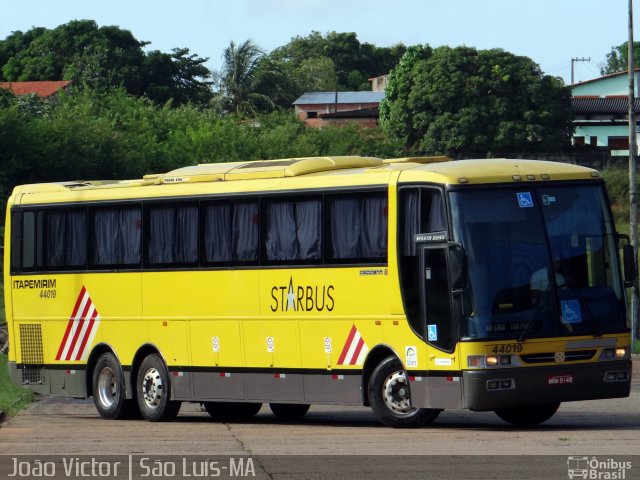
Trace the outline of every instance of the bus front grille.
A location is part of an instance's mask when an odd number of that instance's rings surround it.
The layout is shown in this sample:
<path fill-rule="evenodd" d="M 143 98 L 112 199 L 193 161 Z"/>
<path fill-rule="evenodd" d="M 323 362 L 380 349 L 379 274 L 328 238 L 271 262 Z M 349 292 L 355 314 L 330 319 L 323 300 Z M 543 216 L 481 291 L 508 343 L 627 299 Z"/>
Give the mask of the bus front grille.
<path fill-rule="evenodd" d="M 556 352 L 544 352 L 546 353 L 526 354 L 519 356 L 524 363 L 534 364 L 541 363 L 552 363 L 556 362 Z M 568 362 L 586 360 L 593 358 L 597 351 L 595 350 L 585 350 L 564 352 L 564 362 Z"/>

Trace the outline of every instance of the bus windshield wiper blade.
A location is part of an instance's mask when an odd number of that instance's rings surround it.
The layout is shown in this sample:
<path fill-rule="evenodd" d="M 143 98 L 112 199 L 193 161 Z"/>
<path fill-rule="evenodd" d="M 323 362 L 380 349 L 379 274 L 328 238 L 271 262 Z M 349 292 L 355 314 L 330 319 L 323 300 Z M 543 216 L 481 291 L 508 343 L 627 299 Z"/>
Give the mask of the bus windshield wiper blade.
<path fill-rule="evenodd" d="M 527 339 L 526 335 L 534 324 L 535 324 L 540 317 L 543 307 L 549 297 L 549 293 L 552 289 L 553 284 L 549 283 L 540 297 L 535 311 L 532 318 L 529 321 L 525 327 L 518 340 L 518 342 L 522 342 Z"/>

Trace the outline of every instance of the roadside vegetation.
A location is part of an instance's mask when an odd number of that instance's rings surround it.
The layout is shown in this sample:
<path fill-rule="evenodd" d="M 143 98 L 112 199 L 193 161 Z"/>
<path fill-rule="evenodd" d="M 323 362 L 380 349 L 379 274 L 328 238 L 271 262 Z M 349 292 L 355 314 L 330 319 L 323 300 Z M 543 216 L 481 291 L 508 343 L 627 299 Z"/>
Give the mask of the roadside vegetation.
<path fill-rule="evenodd" d="M 0 355 L 0 411 L 9 416 L 14 415 L 29 404 L 32 400 L 33 396 L 32 392 L 14 384 L 9 377 L 6 355 Z"/>

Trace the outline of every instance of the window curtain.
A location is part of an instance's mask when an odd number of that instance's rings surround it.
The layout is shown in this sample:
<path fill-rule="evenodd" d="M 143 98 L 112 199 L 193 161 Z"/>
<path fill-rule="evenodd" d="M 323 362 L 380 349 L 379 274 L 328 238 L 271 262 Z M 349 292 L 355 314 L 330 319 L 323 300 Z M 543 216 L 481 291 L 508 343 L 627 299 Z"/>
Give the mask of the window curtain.
<path fill-rule="evenodd" d="M 355 196 L 347 196 L 335 198 L 330 201 L 331 257 L 335 259 L 381 259 L 386 258 L 387 239 L 387 197 L 382 194 L 367 194 Z"/>
<path fill-rule="evenodd" d="M 360 198 L 356 197 L 341 197 L 330 200 L 331 253 L 332 259 L 348 259 L 361 257 L 361 251 L 360 244 L 362 225 L 362 203 Z"/>
<path fill-rule="evenodd" d="M 231 205 L 224 203 L 215 203 L 213 204 L 207 204 L 204 209 L 204 247 L 205 261 L 209 263 L 227 263 L 232 261 L 231 242 Z"/>
<path fill-rule="evenodd" d="M 254 262 L 258 260 L 259 217 L 258 202 L 243 202 L 235 205 L 233 209 L 232 222 L 234 260 L 242 262 Z"/>
<path fill-rule="evenodd" d="M 402 251 L 403 256 L 417 256 L 417 245 L 415 241 L 415 235 L 419 233 L 420 225 L 420 193 L 418 189 L 411 189 L 409 190 L 404 190 L 403 201 L 403 207 L 402 211 L 404 222 L 403 228 Z"/>
<path fill-rule="evenodd" d="M 299 254 L 299 258 L 305 260 L 317 260 L 322 258 L 322 203 L 320 199 L 315 199 L 296 202 L 295 214 L 296 218 L 296 237 L 298 241 Z"/>
<path fill-rule="evenodd" d="M 266 236 L 265 245 L 267 260 L 271 261 L 286 260 L 313 260 L 321 258 L 321 226 L 322 222 L 321 213 L 321 203 L 319 199 L 299 201 L 273 201 L 268 204 L 266 210 Z"/>
<path fill-rule="evenodd" d="M 267 260 L 271 261 L 278 260 L 291 260 L 300 258 L 296 232 L 295 202 L 281 202 L 273 201 L 268 204 L 266 210 L 266 236 L 265 243 Z"/>
<path fill-rule="evenodd" d="M 68 211 L 47 211 L 45 215 L 44 230 L 44 266 L 55 267 L 74 267 L 86 265 L 86 212 L 82 210 Z"/>
<path fill-rule="evenodd" d="M 140 263 L 141 253 L 141 235 L 142 219 L 140 207 L 127 207 L 125 208 L 110 208 L 97 210 L 94 215 L 94 233 L 93 264 L 98 265 L 136 265 Z"/>
<path fill-rule="evenodd" d="M 175 222 L 176 226 L 174 240 L 174 263 L 185 264 L 198 262 L 198 207 L 194 205 L 188 206 L 182 206 L 175 209 L 176 220 Z"/>
<path fill-rule="evenodd" d="M 379 195 L 363 197 L 363 213 L 364 227 L 362 230 L 362 257 L 375 259 L 386 258 L 387 242 L 387 200 L 386 196 Z"/>
<path fill-rule="evenodd" d="M 151 207 L 149 214 L 149 228 L 148 259 L 151 264 L 181 264 L 198 262 L 198 216 L 197 205 L 176 207 Z"/>
<path fill-rule="evenodd" d="M 148 253 L 148 261 L 152 264 L 164 264 L 173 263 L 174 259 L 173 250 L 174 252 L 174 233 L 176 226 L 175 209 L 171 207 L 154 207 L 149 210 Z"/>

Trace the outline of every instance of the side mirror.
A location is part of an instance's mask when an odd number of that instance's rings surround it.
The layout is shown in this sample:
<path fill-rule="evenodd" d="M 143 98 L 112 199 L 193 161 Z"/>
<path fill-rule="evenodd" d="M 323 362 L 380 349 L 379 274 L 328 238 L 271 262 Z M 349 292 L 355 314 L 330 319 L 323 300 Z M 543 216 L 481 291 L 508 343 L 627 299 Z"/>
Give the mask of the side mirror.
<path fill-rule="evenodd" d="M 636 267 L 633 246 L 628 244 L 624 244 L 622 248 L 623 258 L 624 279 L 626 287 L 632 287 L 637 274 L 636 271 Z"/>
<path fill-rule="evenodd" d="M 622 249 L 623 274 L 625 287 L 632 287 L 637 275 L 637 268 L 633 246 L 630 243 L 630 237 L 625 234 L 617 234 L 618 247 Z"/>
<path fill-rule="evenodd" d="M 466 254 L 464 250 L 461 246 L 456 246 L 449 249 L 449 260 L 451 279 L 451 283 L 453 291 L 462 290 L 467 287 L 468 267 Z"/>

